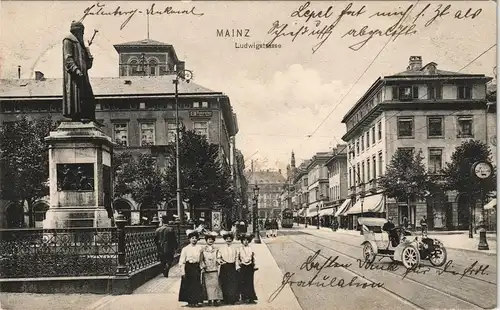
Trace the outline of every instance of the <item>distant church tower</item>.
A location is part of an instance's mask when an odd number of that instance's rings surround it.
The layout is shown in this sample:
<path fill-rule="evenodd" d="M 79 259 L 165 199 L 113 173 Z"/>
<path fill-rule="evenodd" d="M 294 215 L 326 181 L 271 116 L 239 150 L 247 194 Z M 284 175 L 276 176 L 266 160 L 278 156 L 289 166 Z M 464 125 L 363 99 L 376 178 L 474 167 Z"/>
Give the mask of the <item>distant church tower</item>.
<path fill-rule="evenodd" d="M 293 151 L 292 150 L 291 157 L 291 167 L 294 168 L 296 167 L 295 162 L 295 155 Z"/>
<path fill-rule="evenodd" d="M 179 60 L 172 45 L 149 39 L 124 43 L 114 45 L 115 50 L 119 53 L 119 76 L 156 76 L 173 74 L 177 71 L 185 70 L 185 62 Z"/>

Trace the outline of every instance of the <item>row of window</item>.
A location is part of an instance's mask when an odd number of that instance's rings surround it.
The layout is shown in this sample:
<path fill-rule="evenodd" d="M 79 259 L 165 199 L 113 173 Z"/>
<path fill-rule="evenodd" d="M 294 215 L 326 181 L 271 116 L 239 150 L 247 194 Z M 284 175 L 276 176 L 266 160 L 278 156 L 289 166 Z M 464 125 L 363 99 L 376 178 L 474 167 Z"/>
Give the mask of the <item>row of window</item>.
<path fill-rule="evenodd" d="M 419 86 L 392 86 L 392 101 L 409 101 L 421 99 L 419 95 Z M 363 118 L 375 105 L 381 101 L 381 93 L 379 92 L 374 99 L 369 100 L 347 123 L 348 131 Z M 443 97 L 443 86 L 439 83 L 431 83 L 427 85 L 427 100 L 441 100 Z M 456 99 L 463 100 L 472 99 L 472 87 L 468 85 L 458 85 Z"/>
<path fill-rule="evenodd" d="M 349 168 L 348 173 L 349 187 L 362 184 L 370 181 L 377 178 L 377 174 L 379 177 L 383 172 L 383 155 L 381 150 L 377 155 L 374 155 L 370 158 L 368 158 L 355 166 Z"/>
<path fill-rule="evenodd" d="M 330 197 L 332 201 L 339 200 L 340 198 L 340 185 L 334 185 L 334 186 L 329 188 L 329 197 Z"/>
<path fill-rule="evenodd" d="M 383 159 L 382 152 L 378 152 L 378 156 L 374 155 L 370 158 L 363 161 L 348 169 L 348 173 L 349 187 L 366 183 L 377 179 L 377 176 L 381 176 L 383 172 Z M 428 162 L 428 172 L 432 174 L 440 173 L 443 168 L 443 148 L 428 148 L 428 154 L 427 158 Z M 402 150 L 414 153 L 414 148 L 410 147 L 408 148 L 401 148 Z"/>
<path fill-rule="evenodd" d="M 445 120 L 444 116 L 428 116 L 427 119 L 427 138 L 444 138 L 445 134 L 445 127 L 444 129 Z M 398 138 L 413 138 L 415 135 L 415 131 L 414 117 L 398 117 L 397 130 Z M 473 120 L 472 116 L 457 116 L 457 137 L 473 137 Z"/>
<path fill-rule="evenodd" d="M 96 104 L 96 111 L 104 110 L 102 111 L 111 110 L 111 111 L 118 110 L 175 110 L 175 103 L 171 102 L 125 102 L 104 102 Z M 3 102 L 1 106 L 1 112 L 5 113 L 34 112 L 62 112 L 62 102 L 55 103 L 41 102 L 34 103 L 18 102 Z M 213 104 L 205 101 L 201 102 L 179 102 L 179 109 L 187 109 L 214 108 Z"/>
<path fill-rule="evenodd" d="M 378 122 L 376 126 L 372 126 L 366 133 L 361 134 L 359 138 L 355 139 L 355 141 L 348 146 L 349 150 L 348 158 L 351 159 L 359 155 L 363 152 L 378 141 L 382 141 L 382 123 Z"/>
<path fill-rule="evenodd" d="M 419 96 L 419 86 L 392 86 L 392 100 L 397 100 L 402 101 L 422 99 Z M 427 99 L 432 100 L 438 100 L 443 98 L 443 88 L 441 84 L 427 84 Z M 472 99 L 472 87 L 465 85 L 458 85 L 457 88 L 457 99 L 465 100 L 466 99 Z"/>
<path fill-rule="evenodd" d="M 156 134 L 155 129 L 155 122 L 140 122 L 140 146 L 148 146 L 155 145 L 155 138 Z M 113 123 L 113 140 L 120 146 L 125 147 L 130 146 L 129 137 L 129 133 L 128 122 L 118 123 Z M 193 122 L 193 128 L 197 134 L 202 135 L 208 138 L 208 122 Z M 167 143 L 175 142 L 176 130 L 176 122 L 172 123 L 167 123 Z M 181 123 L 178 125 L 181 126 Z"/>

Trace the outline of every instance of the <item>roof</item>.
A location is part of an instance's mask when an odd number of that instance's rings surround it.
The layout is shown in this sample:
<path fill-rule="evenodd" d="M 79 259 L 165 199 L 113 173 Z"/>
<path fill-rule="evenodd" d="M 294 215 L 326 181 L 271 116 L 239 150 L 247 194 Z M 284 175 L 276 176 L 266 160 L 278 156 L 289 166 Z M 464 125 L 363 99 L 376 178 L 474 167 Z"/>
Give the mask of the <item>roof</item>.
<path fill-rule="evenodd" d="M 150 39 L 142 39 L 144 40 L 133 41 L 122 43 L 116 44 L 113 46 L 171 46 L 171 44 L 169 44 L 154 40 Z"/>
<path fill-rule="evenodd" d="M 380 87 L 385 83 L 391 81 L 416 81 L 442 79 L 476 79 L 487 80 L 491 79 L 482 74 L 468 74 L 457 72 L 441 70 L 437 69 L 437 64 L 433 61 L 418 69 L 411 69 L 391 75 L 379 77 L 370 87 L 349 110 L 344 116 L 341 122 L 345 123 L 348 118 L 360 107 L 360 104 L 373 95 L 374 91 Z"/>
<path fill-rule="evenodd" d="M 91 78 L 90 80 L 94 93 L 96 97 L 110 96 L 141 95 L 175 94 L 175 86 L 172 82 L 176 75 L 165 75 L 163 76 L 139 76 L 107 77 Z M 48 78 L 41 81 L 33 79 L 0 79 L 0 99 L 10 98 L 55 97 L 62 97 L 63 86 L 63 82 L 62 78 Z M 211 90 L 195 83 L 190 83 L 180 80 L 178 87 L 179 94 L 223 94 Z M 130 84 L 125 83 L 130 80 Z"/>
<path fill-rule="evenodd" d="M 252 184 L 259 183 L 257 184 L 268 183 L 285 183 L 285 179 L 283 175 L 282 175 L 277 171 L 270 171 L 264 170 L 266 171 L 248 171 L 246 172 L 246 176 L 248 183 L 248 184 Z"/>

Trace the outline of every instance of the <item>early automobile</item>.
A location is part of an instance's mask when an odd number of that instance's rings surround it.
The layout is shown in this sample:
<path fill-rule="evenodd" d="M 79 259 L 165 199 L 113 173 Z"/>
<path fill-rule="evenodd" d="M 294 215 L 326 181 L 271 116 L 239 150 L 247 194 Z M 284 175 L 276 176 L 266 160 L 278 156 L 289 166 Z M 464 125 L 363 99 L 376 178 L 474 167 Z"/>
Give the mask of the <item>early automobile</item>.
<path fill-rule="evenodd" d="M 403 228 L 396 228 L 397 236 L 396 240 L 391 240 L 388 232 L 383 231 L 382 229 L 387 220 L 382 218 L 358 218 L 359 225 L 362 225 L 364 240 L 362 243 L 362 248 L 364 260 L 369 263 L 373 262 L 377 256 L 388 257 L 392 260 L 401 262 L 406 268 L 410 269 L 417 268 L 420 264 L 420 260 L 424 259 L 429 260 L 432 265 L 438 267 L 444 265 L 447 259 L 447 253 L 445 248 L 441 241 L 430 238 L 425 234 L 421 237 L 414 236 Z"/>

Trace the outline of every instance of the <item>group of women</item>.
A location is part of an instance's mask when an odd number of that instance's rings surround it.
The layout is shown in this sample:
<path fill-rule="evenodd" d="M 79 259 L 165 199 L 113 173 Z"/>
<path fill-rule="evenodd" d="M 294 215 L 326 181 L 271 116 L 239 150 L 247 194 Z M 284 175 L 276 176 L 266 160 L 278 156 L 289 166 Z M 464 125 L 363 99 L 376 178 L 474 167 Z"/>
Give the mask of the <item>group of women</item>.
<path fill-rule="evenodd" d="M 187 302 L 189 307 L 199 307 L 205 300 L 210 305 L 217 306 L 222 303 L 232 305 L 240 301 L 247 303 L 255 303 L 257 299 L 254 287 L 254 273 L 257 269 L 255 265 L 255 255 L 249 244 L 254 236 L 250 234 L 241 234 L 239 238 L 243 246 L 239 247 L 233 246 L 234 236 L 233 232 L 221 231 L 221 235 L 225 242 L 223 246 L 216 248 L 214 244 L 218 234 L 214 232 L 209 232 L 205 234 L 206 245 L 198 245 L 199 233 L 195 230 L 190 230 L 186 232 L 190 243 L 182 249 L 179 261 L 182 277 L 179 298 L 179 302 Z"/>

